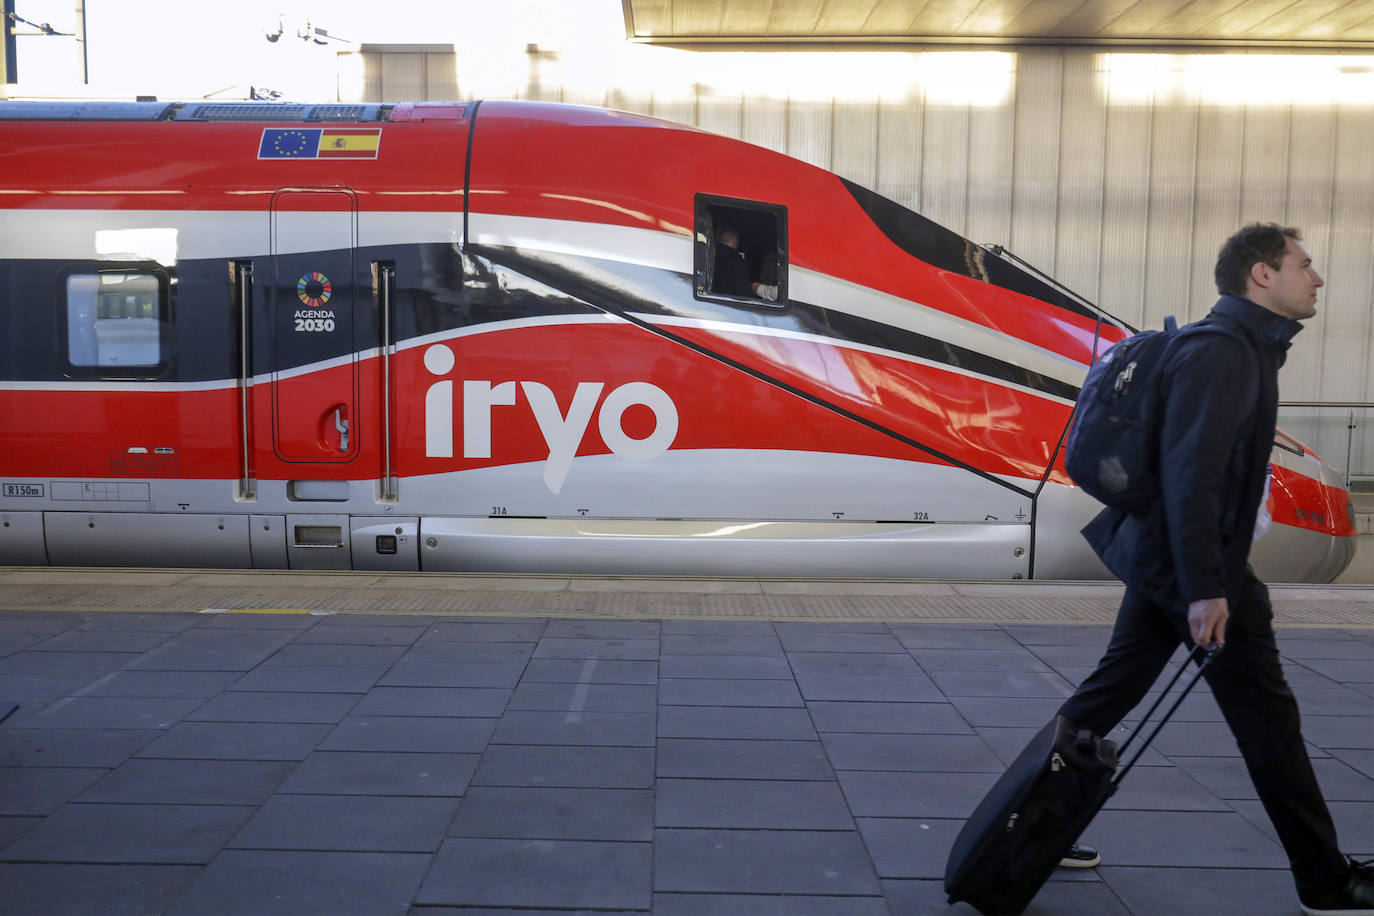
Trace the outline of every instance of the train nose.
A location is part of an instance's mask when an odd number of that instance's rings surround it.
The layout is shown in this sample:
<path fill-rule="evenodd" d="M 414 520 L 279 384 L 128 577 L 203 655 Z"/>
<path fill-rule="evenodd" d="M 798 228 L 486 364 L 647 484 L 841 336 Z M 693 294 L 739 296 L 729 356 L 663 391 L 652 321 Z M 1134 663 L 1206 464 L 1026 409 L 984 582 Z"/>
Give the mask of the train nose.
<path fill-rule="evenodd" d="M 1300 456 L 1276 451 L 1274 485 L 1270 504 L 1274 522 L 1270 530 L 1252 546 L 1251 562 L 1258 575 L 1266 581 L 1324 583 L 1331 582 L 1347 568 L 1353 559 L 1358 539 L 1350 496 L 1343 477 L 1313 453 L 1303 448 Z"/>

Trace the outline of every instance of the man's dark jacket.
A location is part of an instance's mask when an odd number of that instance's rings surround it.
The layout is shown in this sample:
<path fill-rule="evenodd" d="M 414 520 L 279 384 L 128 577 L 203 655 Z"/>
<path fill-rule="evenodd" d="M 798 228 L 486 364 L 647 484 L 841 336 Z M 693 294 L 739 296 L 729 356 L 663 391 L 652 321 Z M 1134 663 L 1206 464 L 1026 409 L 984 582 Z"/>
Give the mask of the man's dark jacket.
<path fill-rule="evenodd" d="M 1199 325 L 1227 325 L 1240 335 L 1224 333 L 1189 334 L 1173 347 L 1161 380 L 1164 409 L 1159 454 L 1162 495 L 1144 515 L 1136 516 L 1108 508 L 1082 530 L 1086 539 L 1110 570 L 1130 587 L 1143 592 L 1157 604 L 1183 612 L 1187 602 L 1225 596 L 1234 607 L 1244 576 L 1275 434 L 1278 393 L 1277 374 L 1300 324 L 1241 297 L 1224 295 Z"/>

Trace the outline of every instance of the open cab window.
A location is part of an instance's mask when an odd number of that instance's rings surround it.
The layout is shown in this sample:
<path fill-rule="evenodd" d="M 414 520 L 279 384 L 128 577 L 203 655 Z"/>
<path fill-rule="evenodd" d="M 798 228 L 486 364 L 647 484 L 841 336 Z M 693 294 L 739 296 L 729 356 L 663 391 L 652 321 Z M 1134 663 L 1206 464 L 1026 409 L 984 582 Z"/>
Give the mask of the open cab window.
<path fill-rule="evenodd" d="M 694 290 L 696 298 L 761 307 L 781 307 L 787 304 L 787 209 L 780 205 L 698 193 L 695 199 Z"/>
<path fill-rule="evenodd" d="M 160 376 L 170 362 L 170 335 L 167 273 L 157 267 L 101 265 L 71 267 L 61 275 L 59 293 L 65 305 L 60 313 L 65 320 L 65 358 L 68 376 L 86 378 L 150 378 Z"/>

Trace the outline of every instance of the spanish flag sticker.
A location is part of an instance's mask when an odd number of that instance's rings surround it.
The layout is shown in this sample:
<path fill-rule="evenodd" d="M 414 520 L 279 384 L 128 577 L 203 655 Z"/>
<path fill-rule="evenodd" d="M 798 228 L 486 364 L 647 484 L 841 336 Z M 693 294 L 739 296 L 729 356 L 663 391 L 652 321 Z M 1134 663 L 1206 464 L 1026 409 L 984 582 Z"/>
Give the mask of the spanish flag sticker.
<path fill-rule="evenodd" d="M 324 159 L 329 158 L 378 159 L 381 128 L 266 128 L 263 133 L 258 153 L 258 159 Z"/>

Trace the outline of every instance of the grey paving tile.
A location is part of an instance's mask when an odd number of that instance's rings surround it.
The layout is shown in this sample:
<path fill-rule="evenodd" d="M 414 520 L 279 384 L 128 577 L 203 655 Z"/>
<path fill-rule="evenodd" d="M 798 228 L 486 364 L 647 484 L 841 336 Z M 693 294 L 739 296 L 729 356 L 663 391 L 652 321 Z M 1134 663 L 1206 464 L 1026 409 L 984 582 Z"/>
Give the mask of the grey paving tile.
<path fill-rule="evenodd" d="M 70 630 L 50 637 L 31 647 L 38 651 L 60 651 L 105 653 L 116 652 L 141 653 L 152 649 L 172 638 L 172 634 L 154 631 L 118 630 Z"/>
<path fill-rule="evenodd" d="M 771 679 L 792 680 L 794 676 L 786 658 L 782 656 L 666 655 L 661 660 L 659 669 L 664 678 L 704 678 Z"/>
<path fill-rule="evenodd" d="M 1368 749 L 1350 749 L 1332 748 L 1329 753 L 1334 757 L 1367 776 L 1374 778 L 1374 750 Z"/>
<path fill-rule="evenodd" d="M 103 729 L 0 728 L 0 766 L 9 767 L 83 767 L 114 768 L 163 733 L 151 730 L 138 731 Z"/>
<path fill-rule="evenodd" d="M 230 647 L 224 648 L 172 645 L 166 645 L 139 657 L 130 667 L 143 670 L 234 671 L 247 672 L 258 666 L 275 652 L 276 648 L 244 647 Z"/>
<path fill-rule="evenodd" d="M 68 804 L 47 818 L 0 853 L 4 861 L 157 864 L 202 864 L 209 861 L 253 812 L 252 806 L 190 805 Z"/>
<path fill-rule="evenodd" d="M 277 791 L 283 794 L 459 797 L 464 793 L 481 757 L 477 754 L 450 754 L 407 752 L 370 752 L 316 751 L 299 764 Z"/>
<path fill-rule="evenodd" d="M 1109 916 L 1128 912 L 1109 888 L 1102 881 L 1060 880 L 1053 878 L 1046 883 L 1024 911 L 1027 916 Z M 947 905 L 942 880 L 883 880 L 883 890 L 891 913 L 895 916 L 929 916 L 933 914 L 975 914 L 975 910 L 964 902 L 951 907 Z"/>
<path fill-rule="evenodd" d="M 1108 801 L 1106 807 L 1116 809 L 1167 811 L 1229 811 L 1231 806 L 1190 776 L 1188 772 L 1177 767 L 1141 767 L 1131 770 L 1129 780 L 1123 781 L 1116 795 Z"/>
<path fill-rule="evenodd" d="M 375 687 L 359 700 L 353 711 L 356 715 L 372 716 L 497 717 L 504 711 L 512 695 L 511 688 L 409 687 Z"/>
<path fill-rule="evenodd" d="M 8 816 L 0 815 L 0 849 L 5 848 L 42 822 L 42 816 Z"/>
<path fill-rule="evenodd" d="M 813 652 L 880 653 L 900 653 L 905 649 L 895 636 L 887 632 L 862 633 L 838 631 L 824 624 L 815 624 L 808 627 L 779 627 L 779 637 L 786 652 L 809 651 Z"/>
<path fill-rule="evenodd" d="M 427 636 L 410 646 L 402 657 L 405 662 L 473 663 L 494 664 L 524 664 L 534 655 L 535 645 L 530 643 L 505 643 L 486 641 L 470 642 L 434 639 Z"/>
<path fill-rule="evenodd" d="M 639 713 L 563 712 L 511 710 L 502 716 L 491 740 L 496 744 L 631 746 L 652 747 L 655 740 L 655 715 Z"/>
<path fill-rule="evenodd" d="M 556 638 L 547 635 L 539 641 L 533 657 L 544 659 L 595 659 L 618 660 L 656 660 L 659 656 L 659 644 L 657 639 L 626 639 Z"/>
<path fill-rule="evenodd" d="M 265 667 L 281 666 L 356 667 L 383 667 L 392 665 L 406 653 L 408 647 L 399 645 L 342 645 L 330 644 L 304 645 L 297 643 L 283 648 L 273 654 L 263 662 Z"/>
<path fill-rule="evenodd" d="M 939 627 L 927 625 L 893 624 L 891 630 L 902 646 L 908 649 L 969 649 L 992 650 L 1017 650 L 1022 644 L 998 628 Z"/>
<path fill-rule="evenodd" d="M 227 689 L 236 691 L 283 692 L 363 693 L 371 689 L 388 671 L 383 667 L 352 667 L 279 666 L 258 668 L 245 674 Z"/>
<path fill-rule="evenodd" d="M 1075 624 L 1067 625 L 1045 624 L 1002 624 L 997 627 L 1024 646 L 1059 645 L 1080 645 L 1094 648 L 1099 656 L 1110 640 L 1112 627 L 1107 625 L 1085 625 Z"/>
<path fill-rule="evenodd" d="M 82 803 L 262 805 L 294 769 L 294 762 L 284 761 L 130 759 L 92 785 L 76 799 Z"/>
<path fill-rule="evenodd" d="M 563 639 L 570 638 L 616 640 L 655 640 L 659 638 L 661 626 L 658 621 L 578 619 L 553 619 L 548 622 L 543 634 L 545 638 Z"/>
<path fill-rule="evenodd" d="M 1142 916 L 1286 916 L 1299 911 L 1299 904 L 1291 875 L 1287 869 L 1209 869 L 1173 867 L 1165 872 L 1156 868 L 1126 868 L 1104 865 L 1098 869 L 1104 881 L 1132 913 Z"/>
<path fill-rule="evenodd" d="M 167 671 L 145 671 L 123 670 L 111 674 L 83 688 L 80 694 L 90 697 L 190 697 L 207 698 L 215 695 L 242 676 L 237 672 Z"/>
<path fill-rule="evenodd" d="M 1151 749 L 1166 756 L 1178 755 L 1201 756 L 1242 756 L 1230 731 L 1224 724 L 1187 722 L 1170 720 L 1162 729 L 1151 744 Z"/>
<path fill-rule="evenodd" d="M 473 785 L 650 789 L 654 784 L 655 750 L 650 747 L 595 747 L 520 745 L 492 745 L 487 748 L 472 780 Z"/>
<path fill-rule="evenodd" d="M 556 659 L 534 658 L 528 664 L 519 678 L 521 683 L 574 683 L 652 685 L 658 682 L 658 662 L 646 660 L 574 659 Z M 589 666 L 588 661 L 595 662 Z"/>
<path fill-rule="evenodd" d="M 961 819 L 905 818 L 857 818 L 856 822 L 878 875 L 885 879 L 943 879 L 946 862 L 955 839 L 965 822 Z"/>
<path fill-rule="evenodd" d="M 1258 798 L 1243 760 L 1236 758 L 1206 757 L 1171 757 L 1172 761 L 1215 795 L 1224 799 L 1249 800 Z M 1334 756 L 1328 759 L 1314 759 L 1312 765 L 1327 801 L 1374 801 L 1374 777 L 1368 776 Z"/>
<path fill-rule="evenodd" d="M 43 707 L 21 712 L 11 718 L 7 724 L 14 728 L 60 728 L 93 729 L 97 728 L 162 730 L 168 728 L 188 715 L 204 702 L 201 698 L 121 698 L 69 696 Z"/>
<path fill-rule="evenodd" d="M 1113 866 L 1224 868 L 1287 868 L 1287 859 L 1279 845 L 1237 813 L 1159 812 L 1103 810 L 1093 822 L 1092 831 L 1096 838 L 1111 838 L 1107 857 Z"/>
<path fill-rule="evenodd" d="M 417 905 L 457 905 L 477 907 L 648 909 L 651 899 L 652 854 L 650 844 L 638 843 L 450 838 L 444 842 L 416 897 Z"/>
<path fill-rule="evenodd" d="M 135 653 L 93 652 L 43 652 L 27 650 L 0 659 L 0 675 L 32 675 L 49 676 L 80 675 L 93 679 L 101 675 L 121 669 L 137 660 L 139 656 Z"/>
<path fill-rule="evenodd" d="M 1350 639 L 1310 639 L 1296 638 L 1290 634 L 1281 632 L 1278 642 L 1280 653 L 1283 657 L 1298 661 L 1335 659 L 1364 661 L 1368 666 L 1374 666 L 1374 644 Z"/>
<path fill-rule="evenodd" d="M 494 664 L 406 661 L 401 661 L 391 667 L 377 683 L 381 686 L 441 687 L 486 687 L 493 688 L 514 687 L 526 666 L 521 663 L 504 663 Z"/>
<path fill-rule="evenodd" d="M 15 914 L 102 914 L 118 916 L 164 912 L 188 884 L 201 873 L 198 866 L 155 865 L 107 865 L 28 863 L 0 863 L 0 912 Z"/>
<path fill-rule="evenodd" d="M 1056 715 L 1064 698 L 962 697 L 952 697 L 950 701 L 966 721 L 975 726 L 1018 727 L 1037 722 L 1045 722 Z"/>
<path fill-rule="evenodd" d="M 307 723 L 337 724 L 357 703 L 360 697 L 352 693 L 308 693 L 236 691 L 223 693 L 210 699 L 186 717 L 188 721 L 219 722 Z"/>
<path fill-rule="evenodd" d="M 796 676 L 809 675 L 856 676 L 918 676 L 924 674 L 910 654 L 820 652 L 789 652 L 788 657 Z"/>
<path fill-rule="evenodd" d="M 547 622 L 542 619 L 509 623 L 440 619 L 433 624 L 425 635 L 427 639 L 473 642 L 511 642 L 536 643 L 542 636 Z"/>
<path fill-rule="evenodd" d="M 700 893 L 853 896 L 878 894 L 879 884 L 857 831 L 696 830 L 659 829 L 655 835 L 654 889 L 661 893 L 685 892 Z"/>
<path fill-rule="evenodd" d="M 324 615 L 317 618 L 316 628 L 332 629 L 336 627 L 348 629 L 361 628 L 419 627 L 428 629 L 441 621 L 447 621 L 451 618 L 428 615 L 407 613 L 403 615 L 381 613 L 377 614 L 349 613 Z M 462 618 L 452 618 L 456 623 Z"/>
<path fill-rule="evenodd" d="M 691 706 L 803 707 L 803 699 L 794 683 L 782 680 L 742 679 L 665 678 L 660 681 L 657 702 L 667 705 Z"/>
<path fill-rule="evenodd" d="M 750 621 L 742 620 L 696 619 L 666 619 L 661 622 L 661 631 L 663 635 L 730 635 L 753 636 L 772 636 L 777 630 L 777 625 L 769 621 L 759 620 Z"/>
<path fill-rule="evenodd" d="M 853 815 L 859 817 L 966 818 L 1000 775 L 995 773 L 946 773 L 838 771 L 837 775 Z"/>
<path fill-rule="evenodd" d="M 820 733 L 835 732 L 929 734 L 972 734 L 973 730 L 955 708 L 948 703 L 869 703 L 820 701 L 807 704 L 816 728 Z"/>
<path fill-rule="evenodd" d="M 834 781 L 800 781 L 729 779 L 688 779 L 662 778 L 657 782 L 654 824 L 662 828 L 770 829 L 785 830 L 853 830 L 854 824 L 839 787 Z"/>
<path fill-rule="evenodd" d="M 576 707 L 587 711 L 652 713 L 656 710 L 658 691 L 653 685 L 523 682 L 516 689 L 508 706 L 513 710 L 568 711 Z"/>
<path fill-rule="evenodd" d="M 763 635 L 742 635 L 731 633 L 715 633 L 711 634 L 682 634 L 664 635 L 661 639 L 662 655 L 703 655 L 768 657 L 784 655 L 782 646 L 777 636 Z"/>
<path fill-rule="evenodd" d="M 285 613 L 230 612 L 226 613 L 202 616 L 197 625 L 197 629 L 213 632 L 218 631 L 306 631 L 318 626 L 325 618 L 307 614 L 295 613 Z"/>
<path fill-rule="evenodd" d="M 303 760 L 330 731 L 330 725 L 314 724 L 243 723 L 197 723 L 183 722 L 170 729 L 139 752 L 138 757 L 195 759 L 274 760 Z"/>
<path fill-rule="evenodd" d="M 319 745 L 319 750 L 348 751 L 375 751 L 447 753 L 480 753 L 491 738 L 496 720 L 483 718 L 350 716 L 342 721 Z"/>
<path fill-rule="evenodd" d="M 911 649 L 911 654 L 925 671 L 932 674 L 937 671 L 1047 672 L 1052 669 L 1028 649 L 1018 648 L 1013 650 L 958 649 Z"/>
<path fill-rule="evenodd" d="M 835 769 L 904 772 L 971 772 L 1002 773 L 1006 766 L 977 735 L 860 734 L 848 733 L 824 733 L 821 738 Z"/>
<path fill-rule="evenodd" d="M 810 716 L 805 709 L 775 708 L 661 706 L 658 717 L 658 736 L 664 738 L 708 738 L 815 741 L 818 737 Z"/>
<path fill-rule="evenodd" d="M 168 911 L 172 914 L 218 916 L 228 913 L 250 913 L 268 916 L 368 916 L 406 913 L 430 863 L 430 855 L 374 852 L 364 853 L 349 852 L 224 850 Z"/>
<path fill-rule="evenodd" d="M 883 897 L 738 894 L 660 894 L 654 894 L 653 913 L 661 916 L 773 916 L 890 916 Z"/>
<path fill-rule="evenodd" d="M 806 634 L 820 632 L 843 634 L 892 635 L 892 627 L 888 622 L 879 620 L 868 621 L 856 619 L 836 620 L 780 620 L 773 623 L 773 630 L 782 638 L 789 634 Z"/>
<path fill-rule="evenodd" d="M 1307 688 L 1294 690 L 1303 716 L 1374 716 L 1374 701 L 1368 696 L 1346 686 L 1334 689 Z"/>
<path fill-rule="evenodd" d="M 0 768 L 0 816 L 45 816 L 52 813 L 109 771 L 98 768 L 56 767 L 17 767 L 13 768 Z"/>
<path fill-rule="evenodd" d="M 949 697 L 961 696 L 1066 698 L 1072 694 L 1073 685 L 1064 678 L 1054 673 L 1016 671 L 1010 672 L 952 670 L 935 670 L 930 676 L 943 693 Z"/>
<path fill-rule="evenodd" d="M 79 690 L 91 680 L 87 676 L 78 674 L 62 676 L 20 675 L 0 675 L 0 702 L 8 704 L 19 704 L 23 709 L 32 706 L 44 706 Z"/>
<path fill-rule="evenodd" d="M 1374 715 L 1355 716 L 1304 715 L 1302 721 L 1302 734 L 1308 742 L 1324 748 L 1374 749 Z"/>
<path fill-rule="evenodd" d="M 704 779 L 751 779 L 822 780 L 834 778 L 824 745 L 816 741 L 740 740 L 660 738 L 656 753 L 657 774 L 661 777 L 684 777 Z"/>
<path fill-rule="evenodd" d="M 795 677 L 797 685 L 803 697 L 809 701 L 829 700 L 840 701 L 913 702 L 943 701 L 945 697 L 930 678 L 923 674 L 916 676 L 848 676 L 800 674 Z"/>
<path fill-rule="evenodd" d="M 238 849 L 296 849 L 320 851 L 429 852 L 437 850 L 458 805 L 457 799 L 328 795 L 278 795 L 271 798 L 234 836 L 228 846 Z"/>
<path fill-rule="evenodd" d="M 1342 852 L 1360 858 L 1374 857 L 1374 803 L 1362 802 L 1344 802 L 1327 800 L 1327 805 L 1337 832 Z M 1230 802 L 1231 807 L 1257 830 L 1277 845 L 1279 841 L 1273 826 L 1260 802 L 1238 800 Z"/>
<path fill-rule="evenodd" d="M 604 840 L 649 842 L 652 838 L 654 823 L 654 792 L 647 790 L 584 788 L 547 788 L 474 786 L 468 791 L 448 832 L 448 836 L 461 837 L 518 838 L 558 840 Z"/>
<path fill-rule="evenodd" d="M 426 633 L 428 625 L 409 625 L 366 626 L 337 624 L 329 626 L 316 626 L 298 636 L 292 643 L 296 646 L 323 644 L 380 646 L 409 646 Z"/>

